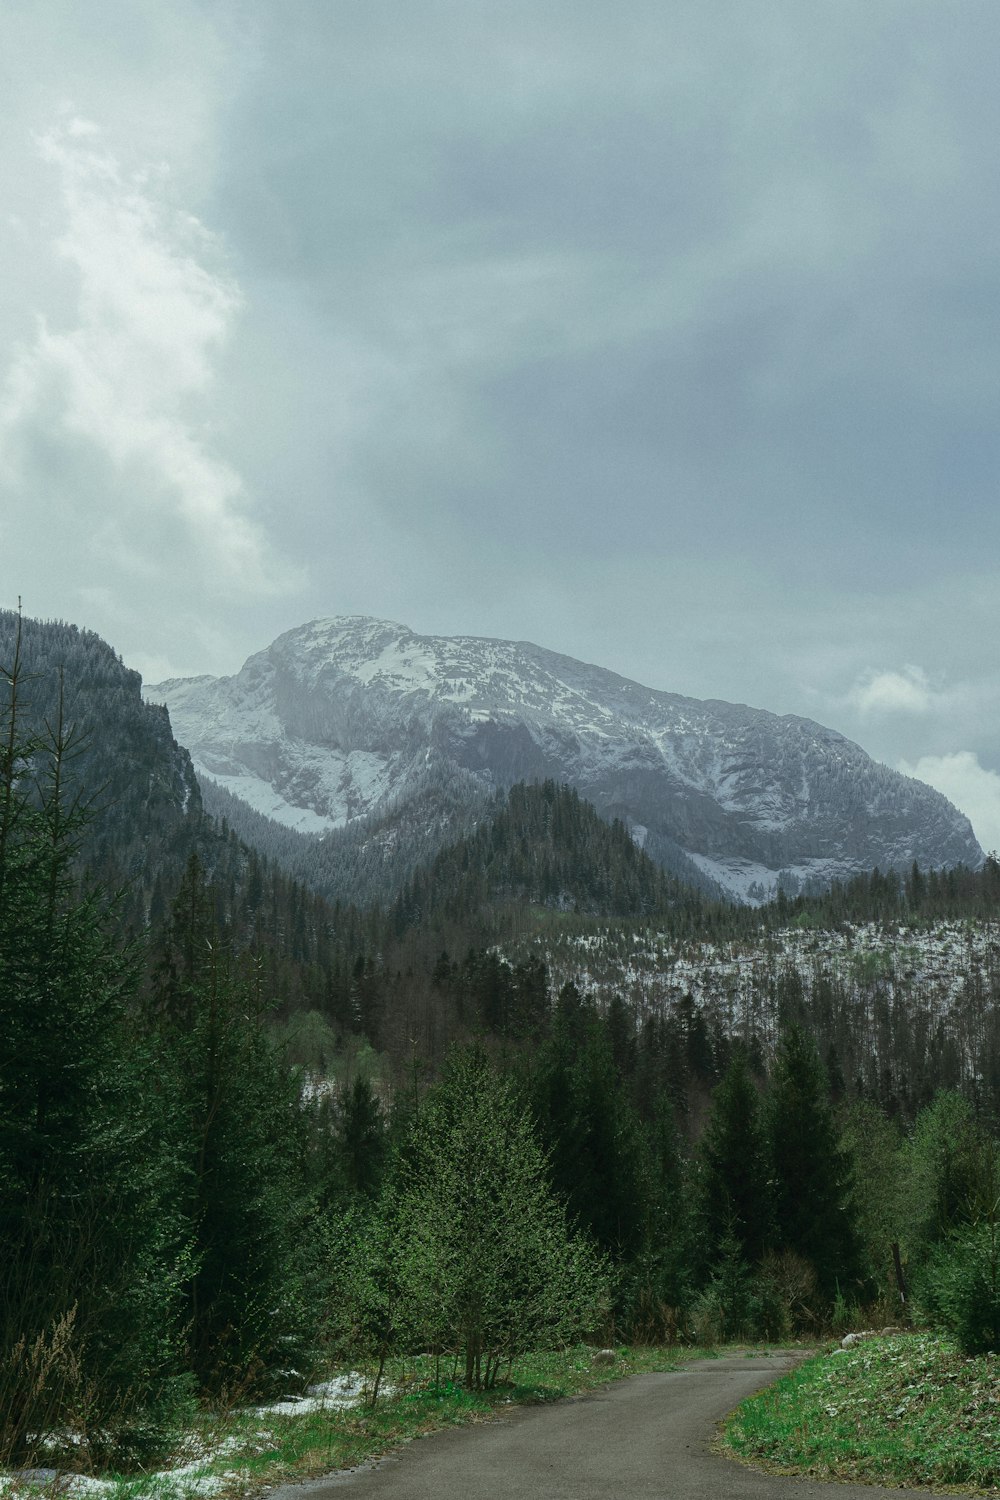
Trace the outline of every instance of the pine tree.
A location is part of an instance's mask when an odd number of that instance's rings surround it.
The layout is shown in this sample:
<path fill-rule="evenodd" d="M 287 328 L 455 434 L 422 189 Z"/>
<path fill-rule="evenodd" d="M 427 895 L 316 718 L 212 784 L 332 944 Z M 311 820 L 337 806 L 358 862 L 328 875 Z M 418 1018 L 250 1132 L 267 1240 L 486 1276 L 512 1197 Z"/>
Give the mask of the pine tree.
<path fill-rule="evenodd" d="M 859 1272 L 859 1247 L 852 1217 L 850 1161 L 840 1142 L 828 1095 L 826 1078 L 815 1045 L 800 1027 L 791 1025 L 783 1037 L 774 1062 L 767 1111 L 767 1122 L 774 1196 L 774 1227 L 777 1246 L 803 1256 L 815 1269 L 820 1294 L 832 1299 L 838 1287 L 845 1294 Z"/>
<path fill-rule="evenodd" d="M 759 1263 L 772 1238 L 768 1151 L 759 1093 L 751 1076 L 745 1052 L 737 1048 L 724 1078 L 713 1093 L 711 1111 L 700 1144 L 702 1166 L 701 1197 L 708 1258 L 714 1260 L 727 1236 L 733 1240 L 748 1266 Z"/>
<path fill-rule="evenodd" d="M 178 1180 L 161 1132 L 162 1118 L 151 1071 L 128 1014 L 137 978 L 135 960 L 112 935 L 108 903 L 98 891 L 79 888 L 72 872 L 86 813 L 68 783 L 78 742 L 58 711 L 47 735 L 23 741 L 19 734 L 24 676 L 18 648 L 1 676 L 7 692 L 0 716 L 0 1244 L 0 1448 L 15 1459 L 29 1456 L 32 1436 L 77 1418 L 75 1433 L 95 1457 L 114 1449 L 119 1462 L 142 1457 L 158 1439 L 174 1396 L 183 1237 L 174 1205 Z M 57 1342 L 62 1352 L 46 1383 L 39 1384 L 24 1367 L 25 1351 Z M 86 1409 L 88 1426 L 81 1432 L 77 1419 Z"/>
<path fill-rule="evenodd" d="M 649 1242 L 652 1168 L 638 1116 L 620 1085 L 606 1028 L 581 1001 L 575 987 L 567 984 L 559 996 L 552 1038 L 543 1047 L 531 1090 L 540 1137 L 549 1154 L 551 1178 L 555 1190 L 567 1204 L 572 1220 L 622 1265 L 638 1259 Z"/>
<path fill-rule="evenodd" d="M 170 1075 L 178 1106 L 178 1148 L 187 1166 L 186 1208 L 192 1234 L 192 1271 L 186 1283 L 189 1359 L 203 1389 L 214 1392 L 265 1385 L 287 1361 L 302 1357 L 310 1342 L 310 1314 L 304 1303 L 303 1267 L 308 1263 L 313 1219 L 308 1180 L 307 1117 L 300 1106 L 298 1083 L 266 1032 L 266 1007 L 253 968 L 239 965 L 219 930 L 213 893 L 196 858 L 190 861 L 163 939 L 156 1003 L 160 1011 L 164 1073 Z"/>
<path fill-rule="evenodd" d="M 338 1102 L 336 1129 L 336 1143 L 345 1183 L 350 1193 L 368 1198 L 376 1197 L 381 1186 L 386 1163 L 387 1141 L 383 1112 L 371 1084 L 365 1075 L 359 1071 L 350 1088 Z"/>

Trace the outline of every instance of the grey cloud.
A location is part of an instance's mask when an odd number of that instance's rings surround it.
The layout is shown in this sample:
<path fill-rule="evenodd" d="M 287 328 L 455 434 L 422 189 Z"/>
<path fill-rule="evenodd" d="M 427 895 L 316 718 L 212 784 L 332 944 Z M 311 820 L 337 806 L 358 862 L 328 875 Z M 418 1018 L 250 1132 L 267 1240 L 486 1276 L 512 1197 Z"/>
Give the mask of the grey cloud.
<path fill-rule="evenodd" d="M 28 3 L 0 152 L 18 222 L 0 295 L 0 334 L 30 341 L 36 312 L 66 327 L 68 287 L 35 251 L 56 233 L 44 183 L 30 180 L 28 133 L 47 129 L 60 95 L 105 124 L 117 144 L 135 121 L 135 160 L 170 159 L 170 201 L 217 233 L 244 302 L 210 388 L 191 394 L 184 416 L 214 454 L 243 478 L 268 549 L 310 569 L 298 592 L 258 602 L 193 598 L 180 535 L 159 535 L 153 619 L 93 548 L 87 588 L 121 648 L 218 671 L 301 619 L 346 609 L 403 618 L 417 629 L 529 636 L 661 686 L 825 718 L 892 763 L 968 752 L 1000 770 L 994 622 L 1000 525 L 995 357 L 1000 313 L 997 56 L 1000 15 L 992 1 L 845 0 L 832 7 L 780 0 L 602 5 L 555 0 L 483 8 L 458 0 L 307 0 L 296 3 L 136 5 L 127 31 L 100 0 L 52 8 Z M 929 713 L 864 718 L 849 693 L 864 674 L 900 674 L 915 664 L 934 689 Z M 38 475 L 59 469 L 51 506 L 102 506 L 99 479 L 36 430 Z M 71 566 L 38 563 L 39 537 L 17 555 L 22 576 L 48 578 L 44 611 L 73 584 Z"/>

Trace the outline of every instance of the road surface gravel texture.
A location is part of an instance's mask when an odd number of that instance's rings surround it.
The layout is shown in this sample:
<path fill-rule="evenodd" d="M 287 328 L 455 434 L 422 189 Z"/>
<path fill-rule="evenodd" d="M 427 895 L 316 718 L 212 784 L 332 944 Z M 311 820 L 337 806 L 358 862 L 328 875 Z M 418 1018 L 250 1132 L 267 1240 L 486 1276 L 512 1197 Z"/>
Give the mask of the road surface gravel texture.
<path fill-rule="evenodd" d="M 468 1427 L 443 1429 L 380 1460 L 323 1478 L 273 1490 L 268 1500 L 441 1500 L 446 1496 L 481 1496 L 488 1500 L 702 1500 L 796 1500 L 800 1497 L 833 1500 L 871 1500 L 892 1496 L 915 1497 L 915 1491 L 817 1481 L 758 1473 L 711 1451 L 718 1422 L 740 1402 L 793 1367 L 797 1356 L 781 1354 L 768 1357 L 725 1357 L 693 1361 L 674 1372 L 639 1375 L 551 1405 L 512 1408 L 500 1421 Z"/>

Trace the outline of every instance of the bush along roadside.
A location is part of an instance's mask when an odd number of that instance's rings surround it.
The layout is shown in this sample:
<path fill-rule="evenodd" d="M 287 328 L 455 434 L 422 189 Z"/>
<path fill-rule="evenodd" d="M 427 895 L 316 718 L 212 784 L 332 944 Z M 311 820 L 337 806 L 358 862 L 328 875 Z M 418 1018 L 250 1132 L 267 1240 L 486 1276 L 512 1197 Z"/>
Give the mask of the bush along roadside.
<path fill-rule="evenodd" d="M 736 1409 L 725 1425 L 723 1444 L 736 1457 L 771 1471 L 892 1486 L 963 1485 L 982 1492 L 1000 1486 L 1000 1447 L 995 1440 L 1000 1409 L 1000 1356 L 965 1357 L 953 1342 L 926 1334 L 901 1334 L 868 1339 L 815 1357 Z"/>

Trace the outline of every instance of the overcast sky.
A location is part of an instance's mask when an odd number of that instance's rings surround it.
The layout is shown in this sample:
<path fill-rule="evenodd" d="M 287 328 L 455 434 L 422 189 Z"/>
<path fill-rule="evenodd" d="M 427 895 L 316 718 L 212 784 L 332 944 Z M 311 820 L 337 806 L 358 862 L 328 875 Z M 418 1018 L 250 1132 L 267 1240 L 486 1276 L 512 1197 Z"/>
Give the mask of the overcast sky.
<path fill-rule="evenodd" d="M 503 0 L 5 0 L 0 13 L 0 603 L 95 628 L 148 678 L 234 670 L 283 630 L 318 616 L 359 612 L 401 621 L 421 632 L 526 638 L 665 689 L 806 715 L 843 731 L 879 758 L 937 784 L 970 815 L 984 847 L 1000 846 L 1000 89 L 1000 9 L 995 0 Z"/>

